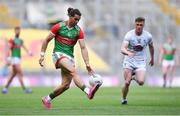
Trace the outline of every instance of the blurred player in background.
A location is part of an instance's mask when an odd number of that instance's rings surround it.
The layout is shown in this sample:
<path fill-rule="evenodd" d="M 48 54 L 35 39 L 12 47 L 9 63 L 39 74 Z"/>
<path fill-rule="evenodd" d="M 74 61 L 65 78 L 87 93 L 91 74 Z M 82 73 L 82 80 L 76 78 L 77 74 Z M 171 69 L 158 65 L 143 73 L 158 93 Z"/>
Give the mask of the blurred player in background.
<path fill-rule="evenodd" d="M 132 79 L 134 79 L 138 84 L 142 86 L 143 85 L 145 80 L 146 66 L 146 47 L 149 46 L 150 58 L 150 60 L 149 65 L 153 66 L 154 62 L 154 49 L 152 39 L 152 35 L 148 32 L 144 30 L 143 29 L 145 24 L 145 20 L 143 17 L 139 17 L 135 19 L 135 29 L 132 30 L 126 33 L 124 40 L 121 47 L 121 51 L 125 56 L 123 63 L 124 79 L 125 79 L 124 86 L 122 89 L 122 99 L 121 104 L 127 104 L 127 96 L 129 88 L 130 83 Z M 133 74 L 133 72 L 136 76 L 135 78 L 132 78 Z"/>
<path fill-rule="evenodd" d="M 169 83 L 169 87 L 173 86 L 172 85 L 173 77 L 175 62 L 177 64 L 179 64 L 179 62 L 178 58 L 176 54 L 176 48 L 174 42 L 173 44 L 173 39 L 172 37 L 168 37 L 166 42 L 163 45 L 160 50 L 159 59 L 159 64 L 163 65 L 162 66 L 163 82 L 163 87 L 166 87 L 167 81 L 167 74 L 169 70 L 170 76 Z"/>
<path fill-rule="evenodd" d="M 26 47 L 23 43 L 23 40 L 19 37 L 20 35 L 20 31 L 21 31 L 20 27 L 15 27 L 15 36 L 14 38 L 9 40 L 8 45 L 9 43 L 8 49 L 9 53 L 10 53 L 7 59 L 7 65 L 12 65 L 12 71 L 7 81 L 7 82 L 2 90 L 2 94 L 3 92 L 4 94 L 8 92 L 8 89 L 10 84 L 14 78 L 16 76 L 17 76 L 21 85 L 21 86 L 23 89 L 25 93 L 30 93 L 33 91 L 30 89 L 25 87 L 23 80 L 23 73 L 20 65 L 21 59 L 21 47 L 24 48 L 25 51 L 31 56 L 32 56 L 32 54 Z M 11 53 L 11 57 L 10 55 Z"/>
<path fill-rule="evenodd" d="M 81 18 L 81 14 L 79 10 L 78 9 L 68 8 L 68 12 L 69 20 L 65 21 L 63 21 L 55 25 L 51 28 L 51 32 L 49 34 L 43 42 L 40 55 L 39 63 L 42 67 L 44 65 L 43 64 L 45 53 L 46 50 L 49 42 L 54 38 L 55 43 L 54 45 L 53 56 L 52 56 L 56 69 L 60 68 L 61 70 L 62 83 L 51 93 L 48 95 L 42 98 L 42 101 L 44 105 L 47 110 L 51 108 L 51 100 L 60 95 L 69 88 L 72 80 L 73 80 L 76 86 L 86 93 L 89 99 L 92 99 L 95 93 L 99 87 L 100 86 L 99 84 L 95 84 L 92 88 L 89 88 L 85 85 L 81 81 L 76 69 L 75 70 L 74 58 L 74 54 L 73 56 L 74 51 L 74 47 L 77 41 L 78 41 L 81 49 L 81 53 L 88 72 L 91 76 L 94 73 L 90 66 L 89 61 L 88 53 L 84 40 L 84 34 L 82 30 L 77 24 Z"/>

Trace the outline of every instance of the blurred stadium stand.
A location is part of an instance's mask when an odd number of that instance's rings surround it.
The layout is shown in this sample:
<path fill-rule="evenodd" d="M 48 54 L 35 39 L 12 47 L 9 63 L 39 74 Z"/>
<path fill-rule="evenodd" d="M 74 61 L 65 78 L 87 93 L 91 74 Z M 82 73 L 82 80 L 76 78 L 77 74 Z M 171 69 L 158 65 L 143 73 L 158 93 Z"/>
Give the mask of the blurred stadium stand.
<path fill-rule="evenodd" d="M 179 44 L 180 40 L 180 0 L 0 0 L 0 30 L 4 30 L 6 28 L 11 28 L 16 25 L 20 25 L 24 28 L 43 29 L 47 30 L 53 23 L 62 20 L 67 19 L 66 11 L 69 6 L 80 9 L 82 13 L 82 19 L 80 23 L 84 30 L 86 34 L 86 40 L 88 45 L 94 52 L 100 56 L 102 60 L 106 62 L 111 69 L 111 71 L 107 74 L 115 74 L 122 77 L 122 62 L 123 56 L 120 52 L 120 46 L 124 36 L 126 32 L 134 27 L 134 19 L 138 16 L 142 16 L 146 18 L 146 24 L 145 29 L 152 33 L 155 47 L 155 64 L 158 58 L 159 48 L 165 40 L 167 36 L 172 35 L 175 39 L 175 43 Z M 161 71 L 160 67 L 156 64 L 154 68 L 148 68 L 148 75 L 152 77 L 161 76 Z M 179 75 L 178 71 L 179 66 L 177 66 L 175 75 Z M 42 39 L 47 35 L 43 34 L 39 37 Z M 24 70 L 31 73 L 33 71 L 27 69 Z M 0 35 L 1 38 L 8 35 Z M 97 72 L 103 73 L 103 70 Z M 178 54 L 180 53 L 180 49 L 179 48 Z M 27 36 L 31 37 L 31 34 Z M 97 62 L 94 59 L 93 62 Z"/>
<path fill-rule="evenodd" d="M 177 22 L 175 23 L 180 26 L 180 1 L 178 0 L 154 0 L 161 8 L 163 12 L 169 15 L 173 18 L 175 18 L 173 19 Z"/>

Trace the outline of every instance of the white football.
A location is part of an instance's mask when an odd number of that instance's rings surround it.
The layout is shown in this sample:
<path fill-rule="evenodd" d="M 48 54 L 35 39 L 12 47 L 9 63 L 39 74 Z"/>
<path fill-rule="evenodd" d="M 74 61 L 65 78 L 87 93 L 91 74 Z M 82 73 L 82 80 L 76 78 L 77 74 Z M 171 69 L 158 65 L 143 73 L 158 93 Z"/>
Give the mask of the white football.
<path fill-rule="evenodd" d="M 89 82 L 90 86 L 93 86 L 97 83 L 101 85 L 102 85 L 103 81 L 101 76 L 98 74 L 94 74 L 89 78 Z"/>

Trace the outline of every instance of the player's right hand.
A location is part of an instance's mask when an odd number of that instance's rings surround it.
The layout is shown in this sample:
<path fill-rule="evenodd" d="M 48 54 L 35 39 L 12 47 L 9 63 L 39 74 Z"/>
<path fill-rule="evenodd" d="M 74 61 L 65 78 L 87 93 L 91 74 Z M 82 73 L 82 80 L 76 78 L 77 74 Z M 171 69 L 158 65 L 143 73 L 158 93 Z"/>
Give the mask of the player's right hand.
<path fill-rule="evenodd" d="M 29 56 L 33 56 L 33 53 L 30 51 L 28 52 Z"/>
<path fill-rule="evenodd" d="M 43 67 L 44 66 L 43 61 L 44 61 L 44 57 L 40 57 L 39 62 L 40 66 Z"/>
<path fill-rule="evenodd" d="M 8 57 L 7 60 L 6 65 L 9 66 L 11 65 L 11 57 Z"/>
<path fill-rule="evenodd" d="M 6 66 L 10 66 L 11 64 L 12 63 L 8 62 L 7 61 Z"/>
<path fill-rule="evenodd" d="M 133 57 L 135 54 L 136 53 L 130 52 L 128 54 L 129 57 Z"/>

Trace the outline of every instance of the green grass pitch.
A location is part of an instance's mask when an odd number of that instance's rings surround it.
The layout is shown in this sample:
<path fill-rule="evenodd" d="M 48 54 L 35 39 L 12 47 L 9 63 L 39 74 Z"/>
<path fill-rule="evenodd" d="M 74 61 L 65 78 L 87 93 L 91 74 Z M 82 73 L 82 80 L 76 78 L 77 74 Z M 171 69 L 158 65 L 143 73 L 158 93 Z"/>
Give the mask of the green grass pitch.
<path fill-rule="evenodd" d="M 34 93 L 30 94 L 26 94 L 19 88 L 10 88 L 9 94 L 0 94 L 0 115 L 58 115 L 180 115 L 180 88 L 170 88 L 146 87 L 141 87 L 131 86 L 128 97 L 128 105 L 121 105 L 120 103 L 121 87 L 111 88 L 100 88 L 93 100 L 88 100 L 85 94 L 76 87 L 71 88 L 62 95 L 53 100 L 52 105 L 53 103 L 53 108 L 47 112 L 41 103 L 41 97 L 47 94 L 53 90 L 53 88 L 43 87 L 32 88 Z"/>

